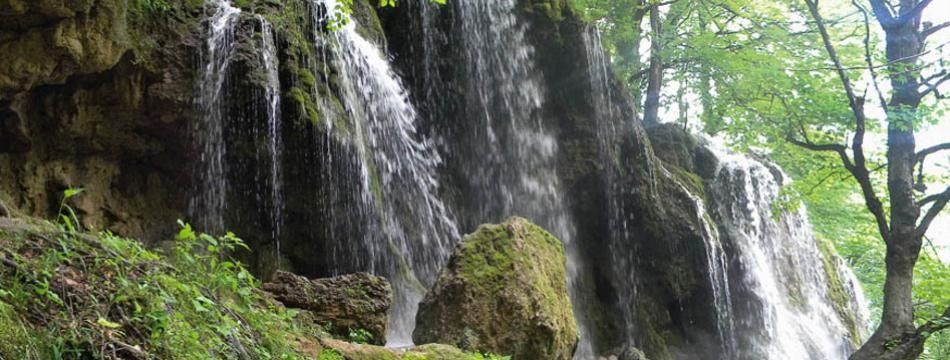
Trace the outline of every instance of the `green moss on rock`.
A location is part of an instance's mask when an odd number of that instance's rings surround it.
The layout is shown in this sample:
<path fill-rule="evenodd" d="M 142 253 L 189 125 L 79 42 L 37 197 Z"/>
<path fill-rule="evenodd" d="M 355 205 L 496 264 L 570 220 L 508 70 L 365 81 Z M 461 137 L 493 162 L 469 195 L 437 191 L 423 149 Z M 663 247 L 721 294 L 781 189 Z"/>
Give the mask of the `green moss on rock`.
<path fill-rule="evenodd" d="M 832 243 L 826 239 L 816 238 L 816 242 L 820 253 L 824 272 L 825 272 L 827 281 L 826 287 L 834 309 L 838 316 L 849 332 L 849 338 L 855 347 L 860 346 L 862 333 L 860 329 L 860 324 L 851 306 L 851 296 L 847 291 L 845 282 L 842 278 L 840 266 L 845 266 L 836 252 Z"/>
<path fill-rule="evenodd" d="M 524 11 L 530 14 L 534 14 L 545 17 L 556 23 L 565 20 L 565 11 L 569 11 L 573 12 L 570 1 L 566 0 L 523 0 L 520 5 Z"/>
<path fill-rule="evenodd" d="M 560 241 L 541 228 L 522 218 L 514 217 L 499 225 L 483 225 L 474 233 L 465 236 L 434 286 L 420 305 L 414 340 L 419 343 L 435 342 L 455 345 L 467 350 L 511 355 L 517 359 L 571 359 L 577 341 L 578 331 L 567 290 L 564 252 Z"/>

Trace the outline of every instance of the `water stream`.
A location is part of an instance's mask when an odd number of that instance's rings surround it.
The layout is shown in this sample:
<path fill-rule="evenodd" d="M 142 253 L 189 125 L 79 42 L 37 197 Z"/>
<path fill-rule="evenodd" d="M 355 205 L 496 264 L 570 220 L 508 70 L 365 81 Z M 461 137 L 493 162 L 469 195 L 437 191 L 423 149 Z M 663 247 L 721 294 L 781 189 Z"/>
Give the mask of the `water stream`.
<path fill-rule="evenodd" d="M 385 276 L 392 282 L 395 294 L 387 342 L 393 346 L 410 344 L 417 307 L 429 286 L 433 284 L 459 236 L 458 228 L 438 195 L 439 182 L 435 170 L 441 160 L 428 141 L 418 134 L 416 129 L 417 113 L 401 83 L 380 48 L 363 37 L 356 30 L 358 25 L 354 19 L 350 19 L 341 29 L 317 36 L 327 39 L 331 62 L 341 75 L 339 79 L 340 97 L 348 116 L 347 130 L 359 157 L 360 170 L 361 211 L 375 215 L 380 232 L 366 232 L 358 244 L 339 244 L 343 246 L 360 246 L 371 260 L 366 270 Z M 338 16 L 336 0 L 317 0 L 314 15 L 318 23 L 327 23 L 329 17 Z M 354 259 L 339 259 L 346 262 Z"/>
<path fill-rule="evenodd" d="M 189 211 L 200 228 L 208 232 L 219 232 L 225 230 L 224 220 L 228 182 L 225 173 L 225 154 L 226 142 L 224 129 L 228 114 L 228 106 L 226 92 L 228 88 L 228 74 L 236 45 L 234 32 L 241 10 L 232 6 L 229 0 L 209 0 L 206 4 L 206 11 L 210 13 L 206 26 L 207 38 L 205 46 L 200 53 L 199 84 L 196 101 L 200 119 L 192 123 L 190 133 L 195 135 L 199 155 L 196 168 L 196 190 L 189 206 Z"/>
<path fill-rule="evenodd" d="M 263 93 L 263 101 L 265 106 L 267 147 L 266 147 L 269 163 L 268 180 L 270 197 L 268 211 L 271 228 L 271 236 L 274 241 L 276 253 L 281 253 L 280 240 L 283 223 L 283 210 L 282 168 L 283 142 L 281 136 L 282 121 L 281 116 L 281 88 L 279 76 L 277 52 L 272 25 L 262 16 L 258 15 L 261 31 L 261 60 L 265 77 Z"/>
<path fill-rule="evenodd" d="M 728 151 L 714 144 L 710 146 L 721 165 L 715 179 L 709 186 L 710 207 L 724 241 L 731 250 L 730 257 L 736 259 L 736 276 L 729 282 L 735 309 L 718 309 L 722 313 L 731 313 L 730 317 L 735 319 L 739 339 L 737 352 L 734 357 L 738 359 L 845 359 L 853 349 L 848 327 L 836 311 L 828 288 L 829 280 L 816 240 L 803 208 L 773 213 L 773 202 L 779 198 L 781 187 L 790 181 L 778 168 Z M 846 306 L 850 309 L 861 309 L 863 300 L 856 291 Z M 854 329 L 863 330 L 866 316 L 857 310 Z M 857 288 L 852 276 L 843 276 L 842 280 L 848 288 Z M 840 271 L 849 272 L 845 266 Z"/>
<path fill-rule="evenodd" d="M 637 256 L 631 252 L 629 242 L 633 240 L 630 223 L 631 215 L 626 213 L 622 194 L 624 190 L 619 180 L 620 174 L 613 168 L 620 156 L 617 144 L 618 136 L 622 136 L 625 122 L 633 121 L 622 117 L 612 93 L 610 63 L 602 47 L 600 35 L 592 25 L 582 35 L 585 49 L 590 90 L 590 103 L 594 111 L 599 147 L 598 156 L 603 167 L 602 176 L 606 192 L 605 196 L 609 239 L 610 265 L 617 286 L 618 308 L 619 313 L 615 315 L 621 325 L 619 337 L 625 339 L 632 346 L 637 333 L 637 278 L 633 272 Z M 593 348 L 589 351 L 577 353 L 576 359 L 589 358 L 593 353 Z M 573 299 L 584 299 L 580 295 L 575 295 Z M 595 339 L 587 339 L 588 347 Z"/>

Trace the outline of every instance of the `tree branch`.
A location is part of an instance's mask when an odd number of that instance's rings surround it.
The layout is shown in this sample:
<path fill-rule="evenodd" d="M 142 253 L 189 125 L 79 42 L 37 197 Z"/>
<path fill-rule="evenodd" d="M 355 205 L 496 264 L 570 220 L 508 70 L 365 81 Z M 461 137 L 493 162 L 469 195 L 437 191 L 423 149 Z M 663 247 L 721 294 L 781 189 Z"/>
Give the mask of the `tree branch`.
<path fill-rule="evenodd" d="M 920 204 L 933 203 L 923 217 L 918 226 L 916 232 L 916 236 L 923 237 L 933 221 L 945 207 L 950 199 L 950 185 L 941 193 L 932 195 L 924 198 Z"/>
<path fill-rule="evenodd" d="M 927 156 L 936 152 L 946 150 L 950 150 L 950 142 L 944 143 L 936 145 L 920 150 L 916 155 L 916 162 L 920 162 L 924 161 Z"/>
<path fill-rule="evenodd" d="M 869 15 L 866 9 L 858 4 L 857 0 L 852 0 L 852 4 L 862 13 L 864 22 L 865 36 L 863 41 L 865 50 L 865 58 L 871 77 L 872 83 L 878 95 L 880 103 L 885 112 L 885 113 L 889 112 L 888 105 L 880 88 L 877 78 L 877 76 L 871 53 L 870 44 L 870 32 L 871 34 L 870 26 Z"/>
<path fill-rule="evenodd" d="M 789 134 L 786 138 L 789 142 L 797 146 L 813 151 L 834 152 L 838 154 L 841 159 L 843 164 L 849 171 L 853 172 L 854 166 L 846 152 L 846 146 L 839 144 L 815 144 L 807 140 L 803 141 L 798 140 Z"/>
<path fill-rule="evenodd" d="M 897 19 L 897 25 L 901 25 L 911 20 L 916 17 L 919 17 L 925 8 L 931 4 L 932 0 L 923 0 L 907 12 L 900 15 Z"/>
<path fill-rule="evenodd" d="M 895 22 L 894 18 L 891 11 L 887 5 L 883 0 L 870 0 L 871 8 L 882 27 L 887 28 L 892 27 Z"/>
<path fill-rule="evenodd" d="M 852 141 L 853 165 L 849 169 L 861 187 L 867 208 L 874 216 L 877 223 L 879 232 L 885 242 L 889 242 L 890 234 L 889 226 L 883 206 L 873 187 L 867 168 L 863 145 L 866 129 L 866 118 L 863 110 L 864 100 L 856 96 L 848 75 L 839 58 L 818 9 L 817 0 L 804 0 L 815 23 L 821 35 L 822 41 L 829 56 L 842 83 L 855 119 L 855 133 Z M 872 7 L 874 3 L 882 0 L 872 0 Z M 890 12 L 886 13 L 889 17 Z"/>
<path fill-rule="evenodd" d="M 923 335 L 926 337 L 940 331 L 945 329 L 950 328 L 950 307 L 947 307 L 941 316 L 935 319 L 930 320 L 925 323 L 918 328 L 917 333 L 922 335 L 926 333 L 927 335 Z"/>
<path fill-rule="evenodd" d="M 927 27 L 927 25 L 920 33 L 920 35 L 922 40 L 945 28 L 950 27 L 950 21 L 936 25 Z M 929 25 L 929 22 L 924 23 Z"/>
<path fill-rule="evenodd" d="M 939 86 L 950 79 L 950 74 L 945 73 L 942 78 L 941 78 L 935 82 L 928 84 L 922 84 L 927 86 L 923 91 L 920 92 L 920 96 L 921 98 L 927 95 L 932 92 L 936 91 Z"/>

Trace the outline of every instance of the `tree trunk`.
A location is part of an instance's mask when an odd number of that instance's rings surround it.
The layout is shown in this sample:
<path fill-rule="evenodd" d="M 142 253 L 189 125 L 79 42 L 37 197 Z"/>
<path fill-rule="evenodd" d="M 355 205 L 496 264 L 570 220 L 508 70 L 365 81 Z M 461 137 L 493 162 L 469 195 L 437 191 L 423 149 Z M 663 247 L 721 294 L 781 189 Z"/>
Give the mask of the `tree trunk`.
<path fill-rule="evenodd" d="M 852 356 L 851 360 L 905 360 L 916 359 L 923 350 L 923 341 L 914 324 L 913 283 L 913 270 L 921 250 L 922 236 L 916 228 L 920 212 L 913 189 L 914 174 L 913 170 L 916 163 L 914 125 L 920 100 L 918 70 L 909 70 L 918 66 L 918 59 L 922 46 L 918 33 L 920 15 L 901 23 L 897 22 L 891 25 L 882 23 L 886 34 L 886 49 L 889 76 L 892 87 L 892 96 L 887 105 L 888 135 L 888 178 L 887 185 L 890 196 L 890 234 L 883 234 L 887 240 L 883 317 L 881 323 L 869 340 Z M 901 0 L 901 13 L 906 13 L 917 5 L 917 0 Z"/>
<path fill-rule="evenodd" d="M 658 5 L 653 5 L 650 9 L 650 25 L 652 34 L 650 64 L 648 74 L 648 81 L 644 107 L 644 114 L 643 121 L 646 126 L 651 126 L 659 123 L 658 115 L 660 96 L 662 85 L 663 68 L 661 55 L 663 38 L 659 7 Z"/>
<path fill-rule="evenodd" d="M 621 68 L 630 71 L 626 79 L 632 92 L 632 96 L 635 104 L 640 104 L 642 97 L 640 84 L 642 75 L 641 71 L 643 66 L 640 57 L 639 51 L 640 45 L 643 35 L 641 29 L 642 22 L 648 11 L 647 4 L 642 0 L 633 12 L 631 26 L 633 34 L 631 38 L 617 46 L 620 54 L 618 61 Z"/>

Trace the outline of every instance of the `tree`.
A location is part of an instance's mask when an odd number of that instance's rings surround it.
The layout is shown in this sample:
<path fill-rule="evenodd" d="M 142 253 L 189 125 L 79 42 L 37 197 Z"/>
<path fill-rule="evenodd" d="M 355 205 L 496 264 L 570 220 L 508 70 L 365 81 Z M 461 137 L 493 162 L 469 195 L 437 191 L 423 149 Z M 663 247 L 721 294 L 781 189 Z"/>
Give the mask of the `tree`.
<path fill-rule="evenodd" d="M 921 80 L 919 62 L 925 38 L 935 32 L 934 27 L 921 30 L 920 17 L 932 0 L 901 0 L 895 12 L 885 0 L 870 0 L 871 10 L 885 33 L 886 49 L 886 71 L 892 90 L 890 100 L 880 99 L 886 113 L 887 127 L 887 186 L 890 208 L 886 209 L 872 182 L 864 147 L 867 124 L 864 108 L 865 98 L 856 94 L 848 74 L 839 57 L 818 7 L 818 0 L 804 0 L 819 32 L 825 49 L 839 77 L 853 117 L 853 134 L 849 156 L 847 146 L 841 144 L 812 142 L 803 129 L 799 137 L 789 135 L 789 141 L 810 150 L 836 153 L 844 166 L 860 186 L 867 210 L 873 215 L 879 234 L 886 245 L 884 299 L 882 321 L 871 337 L 850 359 L 856 360 L 871 359 L 915 359 L 923 350 L 924 342 L 932 333 L 950 327 L 950 306 L 941 316 L 918 327 L 914 322 L 913 284 L 914 268 L 920 254 L 924 235 L 934 219 L 950 201 L 950 189 L 918 199 L 915 193 L 914 169 L 925 161 L 927 155 L 950 148 L 950 142 L 917 152 L 914 131 L 918 117 L 918 109 L 924 96 L 937 95 L 939 86 L 950 78 L 945 71 Z M 866 31 L 865 44 L 867 68 L 877 89 L 875 67 L 871 56 L 869 23 L 867 11 L 855 2 L 855 6 L 864 14 Z M 922 216 L 922 206 L 930 206 Z"/>

